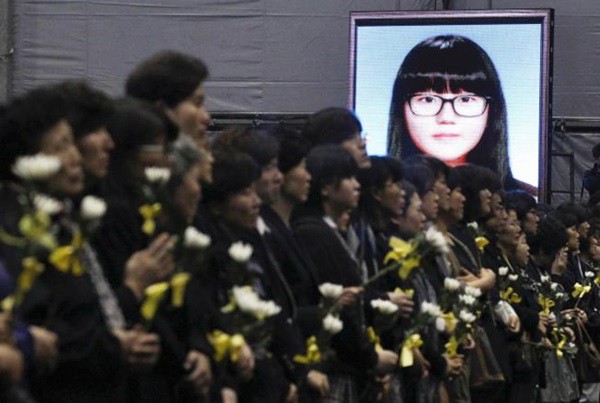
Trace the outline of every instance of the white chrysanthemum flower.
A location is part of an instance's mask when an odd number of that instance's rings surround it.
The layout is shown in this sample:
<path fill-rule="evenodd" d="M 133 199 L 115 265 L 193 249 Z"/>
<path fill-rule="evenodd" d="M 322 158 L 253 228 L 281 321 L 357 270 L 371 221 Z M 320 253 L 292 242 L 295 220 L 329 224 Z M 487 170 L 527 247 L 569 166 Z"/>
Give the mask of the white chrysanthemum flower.
<path fill-rule="evenodd" d="M 550 282 L 550 276 L 546 275 L 541 275 L 540 280 L 543 284 L 544 283 Z"/>
<path fill-rule="evenodd" d="M 595 273 L 591 271 L 586 271 L 585 273 L 585 277 L 590 278 L 591 278 L 595 277 Z"/>
<path fill-rule="evenodd" d="M 478 288 L 473 287 L 469 286 L 465 286 L 465 288 L 464 290 L 467 295 L 470 295 L 477 298 L 481 296 L 481 290 Z"/>
<path fill-rule="evenodd" d="M 56 156 L 39 153 L 35 155 L 23 156 L 18 158 L 12 167 L 12 172 L 21 179 L 31 181 L 40 181 L 45 180 L 57 174 L 61 166 L 61 160 Z"/>
<path fill-rule="evenodd" d="M 552 291 L 556 291 L 558 288 L 558 283 L 554 282 L 551 285 L 551 289 Z"/>
<path fill-rule="evenodd" d="M 330 283 L 323 283 L 318 287 L 321 294 L 325 297 L 331 299 L 336 299 L 340 298 L 343 292 L 343 286 L 341 285 Z"/>
<path fill-rule="evenodd" d="M 385 315 L 390 315 L 396 313 L 398 310 L 398 306 L 388 300 L 376 299 L 371 301 L 371 306 L 375 309 L 381 313 Z"/>
<path fill-rule="evenodd" d="M 81 203 L 80 210 L 81 218 L 84 220 L 95 220 L 99 219 L 106 213 L 107 207 L 106 202 L 102 199 L 91 195 L 89 195 L 84 197 Z"/>
<path fill-rule="evenodd" d="M 474 221 L 473 222 L 469 222 L 466 226 L 476 232 L 478 232 L 479 228 L 478 223 Z"/>
<path fill-rule="evenodd" d="M 443 318 L 439 317 L 437 317 L 435 321 L 435 325 L 437 330 L 440 332 L 442 332 L 446 330 L 446 322 Z"/>
<path fill-rule="evenodd" d="M 281 311 L 281 307 L 276 304 L 275 302 L 271 301 L 264 301 L 260 300 L 256 309 L 253 313 L 257 318 L 261 319 L 269 317 L 276 315 Z"/>
<path fill-rule="evenodd" d="M 34 198 L 34 204 L 37 210 L 43 211 L 45 213 L 51 216 L 56 214 L 60 212 L 63 207 L 62 203 L 55 199 L 50 197 L 43 194 L 36 194 Z"/>
<path fill-rule="evenodd" d="M 460 287 L 460 282 L 457 280 L 453 278 L 445 278 L 444 283 L 444 288 L 447 290 L 451 291 L 455 291 L 459 289 Z"/>
<path fill-rule="evenodd" d="M 441 308 L 436 304 L 425 301 L 423 301 L 421 305 L 421 313 L 436 317 L 440 316 L 442 313 Z"/>
<path fill-rule="evenodd" d="M 249 313 L 253 313 L 257 311 L 260 303 L 260 298 L 250 286 L 246 286 L 240 287 L 234 286 L 232 290 L 234 300 L 237 306 L 242 312 Z"/>
<path fill-rule="evenodd" d="M 449 252 L 449 247 L 447 242 L 443 234 L 434 227 L 430 226 L 425 233 L 425 238 L 428 242 L 432 244 L 435 249 L 440 253 L 445 254 Z"/>
<path fill-rule="evenodd" d="M 247 262 L 250 258 L 253 252 L 253 249 L 251 245 L 239 241 L 234 243 L 230 247 L 228 251 L 230 257 L 235 261 L 242 264 Z"/>
<path fill-rule="evenodd" d="M 560 293 L 558 293 L 555 295 L 557 299 L 562 299 L 564 297 L 564 293 L 558 292 Z"/>
<path fill-rule="evenodd" d="M 514 281 L 518 280 L 519 276 L 516 274 L 512 274 L 508 276 L 508 278 L 509 280 L 514 282 Z"/>
<path fill-rule="evenodd" d="M 500 276 L 505 276 L 507 275 L 509 270 L 508 267 L 504 266 L 499 268 L 498 272 Z"/>
<path fill-rule="evenodd" d="M 459 314 L 459 316 L 460 320 L 466 323 L 471 323 L 475 321 L 477 319 L 475 315 L 472 313 L 465 310 L 461 310 Z"/>
<path fill-rule="evenodd" d="M 474 304 L 476 302 L 476 298 L 470 295 L 460 295 L 459 298 L 459 300 L 465 304 L 470 306 Z"/>
<path fill-rule="evenodd" d="M 152 183 L 156 183 L 161 184 L 165 183 L 169 180 L 171 173 L 170 169 L 162 167 L 149 167 L 145 169 L 145 175 L 147 180 Z"/>
<path fill-rule="evenodd" d="M 337 317 L 331 314 L 328 314 L 323 320 L 323 328 L 329 333 L 333 335 L 339 333 L 343 328 L 343 322 Z"/>
<path fill-rule="evenodd" d="M 203 249 L 208 247 L 211 243 L 211 237 L 199 231 L 195 228 L 189 225 L 184 232 L 184 246 L 188 248 L 197 249 Z"/>

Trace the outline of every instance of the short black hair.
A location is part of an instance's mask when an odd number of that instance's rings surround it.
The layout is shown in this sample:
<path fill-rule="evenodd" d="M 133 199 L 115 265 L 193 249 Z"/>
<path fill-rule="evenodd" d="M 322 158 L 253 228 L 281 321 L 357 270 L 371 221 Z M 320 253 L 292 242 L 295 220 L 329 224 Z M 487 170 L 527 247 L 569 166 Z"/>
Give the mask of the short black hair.
<path fill-rule="evenodd" d="M 419 192 L 418 191 L 415 185 L 411 182 L 404 180 L 403 183 L 405 206 L 403 212 L 403 216 L 406 217 L 409 208 L 411 204 L 411 200 L 414 194 Z"/>
<path fill-rule="evenodd" d="M 301 162 L 307 155 L 310 150 L 310 144 L 300 132 L 287 127 L 280 126 L 277 130 L 276 134 L 279 139 L 279 149 L 278 162 L 279 170 L 284 174 L 300 164 Z"/>
<path fill-rule="evenodd" d="M 419 162 L 427 164 L 433 172 L 436 179 L 442 178 L 447 179 L 449 175 L 450 171 L 450 167 L 441 160 L 433 156 L 425 154 L 414 154 L 405 159 L 404 161 L 409 164 Z"/>
<path fill-rule="evenodd" d="M 252 157 L 234 148 L 222 148 L 214 151 L 213 178 L 212 183 L 205 184 L 203 188 L 203 202 L 210 206 L 215 206 L 226 202 L 228 198 L 246 189 L 261 176 L 261 169 Z"/>
<path fill-rule="evenodd" d="M 231 127 L 225 131 L 218 134 L 214 140 L 212 145 L 214 150 L 225 148 L 227 149 L 234 148 L 251 156 L 263 170 L 268 165 L 279 156 L 279 143 L 274 137 L 264 132 L 255 129 L 249 126 L 240 126 Z"/>
<path fill-rule="evenodd" d="M 316 147 L 309 152 L 306 162 L 308 170 L 312 178 L 307 204 L 316 208 L 320 208 L 321 204 L 321 192 L 324 187 L 328 185 L 337 185 L 341 180 L 352 177 L 356 177 L 358 171 L 358 167 L 352 155 L 340 146 L 336 145 L 323 145 Z"/>
<path fill-rule="evenodd" d="M 527 213 L 536 208 L 537 203 L 534 197 L 522 190 L 512 190 L 507 192 L 504 197 L 504 204 L 507 210 L 513 210 L 517 213 L 517 217 L 522 223 L 525 218 Z"/>
<path fill-rule="evenodd" d="M 340 144 L 345 141 L 353 138 L 356 134 L 362 132 L 362 126 L 359 120 L 353 112 L 345 108 L 335 107 L 330 107 L 319 111 L 312 115 L 308 120 L 303 132 L 303 134 L 313 146 L 328 144 Z"/>
<path fill-rule="evenodd" d="M 580 224 L 589 220 L 590 218 L 590 213 L 589 209 L 582 205 L 577 203 L 564 203 L 558 206 L 557 211 L 560 214 L 565 213 L 569 213 L 575 216 L 577 220 L 577 224 Z"/>
<path fill-rule="evenodd" d="M 182 53 L 170 50 L 166 50 L 155 54 L 137 65 L 127 78 L 125 87 L 127 95 L 145 100 L 153 104 L 161 101 L 171 109 L 193 94 L 195 90 L 208 76 L 208 69 L 204 62 L 198 58 Z"/>
<path fill-rule="evenodd" d="M 11 167 L 19 156 L 39 153 L 41 137 L 62 120 L 68 117 L 67 101 L 62 93 L 54 86 L 48 86 L 35 89 L 14 100 L 0 112 L 0 180 L 15 180 Z"/>
<path fill-rule="evenodd" d="M 69 108 L 69 115 L 68 119 L 73 129 L 73 135 L 77 141 L 86 135 L 99 129 L 106 126 L 114 110 L 113 101 L 103 92 L 92 87 L 83 80 L 69 80 L 58 84 L 58 90 L 62 92 L 66 98 Z"/>
<path fill-rule="evenodd" d="M 481 190 L 488 189 L 490 176 L 489 169 L 481 166 L 470 164 L 465 164 L 453 168 L 450 173 L 448 181 L 451 188 L 460 187 L 466 199 L 465 204 L 463 221 L 467 222 L 474 221 L 482 218 L 481 203 L 479 193 Z"/>
<path fill-rule="evenodd" d="M 429 167 L 427 164 L 419 162 L 404 163 L 404 179 L 414 185 L 418 193 L 422 197 L 433 188 L 436 178 L 433 171 Z"/>
<path fill-rule="evenodd" d="M 531 248 L 532 254 L 536 255 L 541 252 L 547 255 L 552 256 L 559 252 L 566 244 L 568 240 L 567 228 L 563 224 L 554 214 L 550 214 L 539 221 L 537 233 L 528 237 L 528 242 Z"/>

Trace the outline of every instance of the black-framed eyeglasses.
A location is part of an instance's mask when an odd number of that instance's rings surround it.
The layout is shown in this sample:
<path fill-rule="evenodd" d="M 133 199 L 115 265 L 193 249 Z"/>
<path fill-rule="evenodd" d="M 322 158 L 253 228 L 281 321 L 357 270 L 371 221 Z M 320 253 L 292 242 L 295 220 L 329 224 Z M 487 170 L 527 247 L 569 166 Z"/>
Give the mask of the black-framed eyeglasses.
<path fill-rule="evenodd" d="M 418 116 L 435 116 L 441 111 L 445 103 L 450 102 L 454 111 L 458 116 L 467 117 L 474 117 L 481 116 L 485 111 L 489 103 L 491 97 L 487 97 L 475 95 L 459 95 L 452 98 L 444 98 L 438 95 L 430 94 L 413 94 L 407 98 L 412 113 Z"/>

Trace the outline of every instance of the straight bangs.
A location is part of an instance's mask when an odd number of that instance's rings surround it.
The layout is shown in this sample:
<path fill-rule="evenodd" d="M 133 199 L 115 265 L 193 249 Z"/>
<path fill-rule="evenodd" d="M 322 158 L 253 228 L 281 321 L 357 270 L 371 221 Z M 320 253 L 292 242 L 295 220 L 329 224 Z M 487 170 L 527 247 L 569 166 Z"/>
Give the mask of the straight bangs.
<path fill-rule="evenodd" d="M 406 83 L 405 87 L 407 96 L 421 92 L 432 91 L 438 93 L 460 93 L 461 91 L 470 92 L 482 96 L 494 96 L 492 88 L 485 74 L 481 71 L 468 74 L 454 74 L 437 72 L 409 74 L 403 74 L 402 79 Z"/>

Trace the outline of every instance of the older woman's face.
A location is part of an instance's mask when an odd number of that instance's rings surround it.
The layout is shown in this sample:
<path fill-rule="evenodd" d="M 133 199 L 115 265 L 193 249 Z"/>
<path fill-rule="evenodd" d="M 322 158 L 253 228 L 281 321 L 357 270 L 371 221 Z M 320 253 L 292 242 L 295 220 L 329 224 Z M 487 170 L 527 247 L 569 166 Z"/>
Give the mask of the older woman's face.
<path fill-rule="evenodd" d="M 406 208 L 406 212 L 405 216 L 394 219 L 397 223 L 400 230 L 405 234 L 413 237 L 423 230 L 426 218 L 422 211 L 422 203 L 418 194 L 414 193 L 410 199 L 409 204 Z"/>
<path fill-rule="evenodd" d="M 195 163 L 184 176 L 181 184 L 177 187 L 173 196 L 173 201 L 177 209 L 185 219 L 187 222 L 191 222 L 197 210 L 198 204 L 200 202 L 201 196 L 202 165 L 201 163 Z"/>
<path fill-rule="evenodd" d="M 410 100 L 405 101 L 403 109 L 408 133 L 415 144 L 423 153 L 431 155 L 452 165 L 454 162 L 462 160 L 480 141 L 487 126 L 489 111 L 489 107 L 486 106 L 482 113 L 476 116 L 462 116 L 458 113 L 471 114 L 478 108 L 484 108 L 478 103 L 485 102 L 473 92 L 461 91 L 457 93 L 449 92 L 439 93 L 429 90 L 425 90 L 411 95 Z M 438 104 L 442 104 L 439 112 L 435 113 Z"/>
<path fill-rule="evenodd" d="M 71 127 L 67 121 L 63 119 L 42 135 L 39 152 L 46 154 L 55 156 L 59 158 L 61 162 L 61 168 L 57 175 L 50 180 L 48 184 L 50 192 L 63 196 L 75 196 L 83 190 L 84 182 L 84 178 L 81 155 L 76 147 L 73 136 Z"/>
<path fill-rule="evenodd" d="M 98 179 L 104 178 L 107 174 L 110 160 L 110 153 L 115 145 L 110 135 L 104 126 L 94 131 L 86 134 L 76 142 L 83 159 L 83 165 L 86 173 Z"/>

